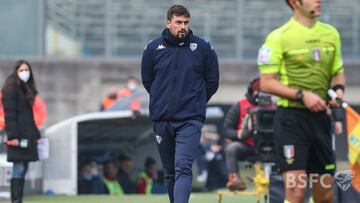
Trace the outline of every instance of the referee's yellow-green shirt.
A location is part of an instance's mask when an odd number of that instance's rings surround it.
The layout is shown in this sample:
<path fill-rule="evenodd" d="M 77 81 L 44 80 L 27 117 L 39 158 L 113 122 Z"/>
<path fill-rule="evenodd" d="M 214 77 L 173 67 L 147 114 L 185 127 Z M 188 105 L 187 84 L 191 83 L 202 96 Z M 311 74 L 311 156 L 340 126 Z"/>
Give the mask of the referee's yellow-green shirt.
<path fill-rule="evenodd" d="M 281 83 L 292 88 L 310 91 L 318 95 L 323 99 L 327 99 L 327 91 L 330 87 L 332 77 L 338 73 L 343 71 L 343 63 L 341 53 L 341 45 L 339 33 L 333 26 L 318 21 L 310 28 L 306 27 L 298 22 L 292 17 L 287 23 L 269 34 L 265 42 L 259 51 L 257 63 L 261 74 L 275 73 L 279 74 Z M 278 99 L 278 106 L 287 107 L 296 107 L 305 108 L 302 103 L 293 101 L 285 98 Z"/>

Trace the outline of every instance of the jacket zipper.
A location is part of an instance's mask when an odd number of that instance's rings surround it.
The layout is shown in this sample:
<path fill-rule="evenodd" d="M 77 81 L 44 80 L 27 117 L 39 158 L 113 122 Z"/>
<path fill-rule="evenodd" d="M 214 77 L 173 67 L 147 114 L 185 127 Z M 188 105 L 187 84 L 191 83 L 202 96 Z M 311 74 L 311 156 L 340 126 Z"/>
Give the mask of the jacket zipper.
<path fill-rule="evenodd" d="M 173 75 L 172 92 L 171 104 L 169 105 L 171 106 L 170 111 L 171 109 L 170 113 L 171 117 L 173 116 L 175 112 L 174 111 L 175 102 L 176 100 L 175 101 L 176 91 L 176 76 L 178 65 L 179 52 L 179 48 L 180 47 L 176 46 L 175 59 L 175 63 Z"/>

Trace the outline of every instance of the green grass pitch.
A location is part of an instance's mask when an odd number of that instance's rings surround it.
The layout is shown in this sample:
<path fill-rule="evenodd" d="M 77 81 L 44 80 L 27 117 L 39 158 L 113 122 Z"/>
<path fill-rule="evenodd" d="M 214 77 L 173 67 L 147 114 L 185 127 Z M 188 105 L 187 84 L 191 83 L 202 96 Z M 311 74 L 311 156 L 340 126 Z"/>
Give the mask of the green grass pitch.
<path fill-rule="evenodd" d="M 167 195 L 127 195 L 119 197 L 112 196 L 98 195 L 82 195 L 78 196 L 25 196 L 23 203 L 168 203 L 169 201 Z M 189 203 L 217 203 L 217 197 L 215 192 L 213 193 L 192 193 Z M 238 196 L 224 196 L 222 202 L 223 203 L 236 203 L 240 202 L 245 203 L 249 203 L 256 202 L 255 197 L 245 196 L 242 197 Z M 8 203 L 9 201 L 0 200 L 0 203 Z"/>

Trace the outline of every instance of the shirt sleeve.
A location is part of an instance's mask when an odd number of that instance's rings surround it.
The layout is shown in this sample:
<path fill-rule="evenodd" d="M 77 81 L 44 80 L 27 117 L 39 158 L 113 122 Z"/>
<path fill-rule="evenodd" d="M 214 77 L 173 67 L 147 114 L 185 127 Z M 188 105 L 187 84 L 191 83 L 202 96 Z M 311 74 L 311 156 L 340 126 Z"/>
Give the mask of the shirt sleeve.
<path fill-rule="evenodd" d="M 11 87 L 4 88 L 3 91 L 3 99 L 2 97 L 3 106 L 5 117 L 5 130 L 9 140 L 18 138 L 19 136 L 18 128 L 17 107 L 16 109 L 17 103 L 17 90 L 18 90 L 16 86 L 9 86 Z"/>
<path fill-rule="evenodd" d="M 258 54 L 257 63 L 259 68 L 260 74 L 275 73 L 281 72 L 280 71 L 281 66 L 283 59 L 283 57 L 281 45 L 279 39 L 279 35 L 275 32 L 276 33 L 272 32 L 267 38 L 265 42 L 259 50 Z"/>
<path fill-rule="evenodd" d="M 334 61 L 332 69 L 332 75 L 337 75 L 335 74 L 340 73 L 344 71 L 343 60 L 342 61 L 341 46 L 341 41 L 340 36 L 337 30 L 335 30 L 336 35 L 335 46 L 335 52 Z"/>
<path fill-rule="evenodd" d="M 152 52 L 152 50 L 149 43 L 147 46 L 147 47 L 145 47 L 142 58 L 141 65 L 141 76 L 143 85 L 147 92 L 150 93 L 151 86 L 154 79 L 153 72 Z"/>
<path fill-rule="evenodd" d="M 237 135 L 237 125 L 239 118 L 240 109 L 239 102 L 235 103 L 237 104 L 232 105 L 232 106 L 227 113 L 225 118 L 224 121 L 224 131 L 226 138 L 228 138 L 232 140 L 238 140 Z"/>
<path fill-rule="evenodd" d="M 206 91 L 206 95 L 207 103 L 213 95 L 214 95 L 217 90 L 219 86 L 219 66 L 217 56 L 215 50 L 211 47 L 209 52 L 208 53 L 207 58 L 205 64 L 205 73 Z"/>

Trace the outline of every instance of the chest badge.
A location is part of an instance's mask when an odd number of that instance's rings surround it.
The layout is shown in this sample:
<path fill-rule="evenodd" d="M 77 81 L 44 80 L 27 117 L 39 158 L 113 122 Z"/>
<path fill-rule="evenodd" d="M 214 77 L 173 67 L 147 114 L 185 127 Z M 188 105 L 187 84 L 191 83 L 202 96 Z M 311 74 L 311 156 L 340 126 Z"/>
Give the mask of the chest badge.
<path fill-rule="evenodd" d="M 320 49 L 316 48 L 315 47 L 312 51 L 313 56 L 313 60 L 317 62 L 319 62 L 321 58 Z"/>
<path fill-rule="evenodd" d="M 191 51 L 195 51 L 197 47 L 197 43 L 190 43 L 190 47 Z"/>

